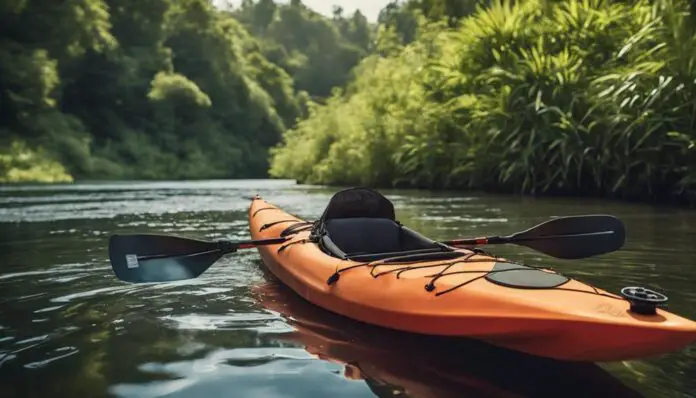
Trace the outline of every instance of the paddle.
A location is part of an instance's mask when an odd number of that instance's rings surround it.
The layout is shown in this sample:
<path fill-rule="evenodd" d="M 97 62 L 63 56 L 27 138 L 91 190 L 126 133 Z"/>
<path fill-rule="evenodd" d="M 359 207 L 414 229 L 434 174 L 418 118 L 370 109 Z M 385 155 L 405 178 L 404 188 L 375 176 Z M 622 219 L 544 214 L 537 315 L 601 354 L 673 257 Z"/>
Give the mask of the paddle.
<path fill-rule="evenodd" d="M 209 267 L 224 255 L 235 252 L 239 249 L 253 248 L 260 245 L 276 244 L 285 242 L 288 238 L 279 238 L 233 242 L 234 241 L 207 241 L 168 235 L 144 234 L 114 235 L 109 239 L 109 255 L 114 272 L 119 279 L 129 282 L 163 282 L 194 278 L 206 271 Z"/>
<path fill-rule="evenodd" d="M 468 239 L 457 239 L 441 243 L 454 246 L 465 245 L 512 244 L 524 246 L 557 258 L 568 259 L 576 259 L 589 257 L 614 251 L 622 247 L 625 241 L 625 226 L 618 218 L 608 215 L 582 215 L 580 216 L 567 216 L 550 220 L 521 232 L 506 236 L 496 236 Z"/>
<path fill-rule="evenodd" d="M 239 249 L 253 248 L 262 245 L 285 243 L 288 237 L 234 242 L 230 241 L 207 241 L 168 235 L 136 234 L 134 235 L 114 235 L 109 240 L 109 255 L 114 272 L 119 279 L 129 282 L 166 282 L 198 277 L 223 255 L 235 252 Z M 558 258 L 573 259 L 589 257 L 618 250 L 625 242 L 625 231 L 623 223 L 615 217 L 606 215 L 586 215 L 556 218 L 512 235 L 450 240 L 442 243 L 454 246 L 467 245 L 514 244 L 528 247 Z"/>

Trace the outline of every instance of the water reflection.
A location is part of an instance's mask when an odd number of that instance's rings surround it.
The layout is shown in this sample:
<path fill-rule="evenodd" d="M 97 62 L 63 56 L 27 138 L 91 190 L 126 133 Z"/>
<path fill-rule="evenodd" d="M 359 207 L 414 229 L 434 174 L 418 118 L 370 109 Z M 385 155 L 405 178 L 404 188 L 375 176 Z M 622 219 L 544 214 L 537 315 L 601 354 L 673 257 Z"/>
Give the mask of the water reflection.
<path fill-rule="evenodd" d="M 393 331 L 353 321 L 326 311 L 309 303 L 269 276 L 269 282 L 255 287 L 255 293 L 263 306 L 283 315 L 296 330 L 290 333 L 277 334 L 278 339 L 303 345 L 307 352 L 321 359 L 343 365 L 343 377 L 365 381 L 379 397 L 403 396 L 424 398 L 473 396 L 482 397 L 518 397 L 522 396 L 537 397 L 583 397 L 592 396 L 639 397 L 638 393 L 624 385 L 596 364 L 564 362 L 526 355 L 469 340 L 427 337 Z"/>

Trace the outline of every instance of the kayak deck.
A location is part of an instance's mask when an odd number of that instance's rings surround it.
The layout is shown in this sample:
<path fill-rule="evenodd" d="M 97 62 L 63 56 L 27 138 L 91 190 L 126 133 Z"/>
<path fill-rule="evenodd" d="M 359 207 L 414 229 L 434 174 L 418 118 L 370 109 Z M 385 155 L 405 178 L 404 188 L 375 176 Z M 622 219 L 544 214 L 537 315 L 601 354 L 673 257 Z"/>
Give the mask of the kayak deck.
<path fill-rule="evenodd" d="M 661 309 L 654 315 L 642 315 L 630 311 L 630 303 L 624 298 L 554 272 L 514 263 L 483 252 L 446 247 L 435 253 L 420 253 L 400 258 L 392 252 L 384 256 L 340 258 L 327 254 L 310 237 L 310 224 L 257 197 L 249 207 L 249 226 L 253 239 L 277 238 L 284 233 L 290 238 L 286 243 L 257 247 L 265 264 L 281 281 L 307 300 L 330 311 L 364 322 L 399 330 L 423 334 L 475 338 L 504 347 L 532 354 L 566 360 L 607 361 L 630 359 L 661 354 L 679 349 L 696 340 L 696 323 Z M 413 250 L 438 250 L 436 245 Z"/>

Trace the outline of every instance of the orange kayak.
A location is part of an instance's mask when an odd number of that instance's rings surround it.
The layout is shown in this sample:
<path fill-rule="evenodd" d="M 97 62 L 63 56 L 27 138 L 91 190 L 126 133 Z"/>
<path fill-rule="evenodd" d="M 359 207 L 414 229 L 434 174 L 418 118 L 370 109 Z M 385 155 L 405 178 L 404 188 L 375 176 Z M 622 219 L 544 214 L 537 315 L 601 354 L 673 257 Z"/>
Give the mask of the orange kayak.
<path fill-rule="evenodd" d="M 651 314 L 636 310 L 626 298 L 551 271 L 526 266 L 479 251 L 448 246 L 433 241 L 395 222 L 393 209 L 380 198 L 351 203 L 348 197 L 341 209 L 331 203 L 322 216 L 320 230 L 317 222 L 309 223 L 290 214 L 257 196 L 252 200 L 249 210 L 249 227 L 253 239 L 288 237 L 287 242 L 257 247 L 262 259 L 271 272 L 304 299 L 329 311 L 360 321 L 392 329 L 422 334 L 471 338 L 530 354 L 565 360 L 590 361 L 616 361 L 653 356 L 682 349 L 696 340 L 696 322 L 656 307 Z"/>

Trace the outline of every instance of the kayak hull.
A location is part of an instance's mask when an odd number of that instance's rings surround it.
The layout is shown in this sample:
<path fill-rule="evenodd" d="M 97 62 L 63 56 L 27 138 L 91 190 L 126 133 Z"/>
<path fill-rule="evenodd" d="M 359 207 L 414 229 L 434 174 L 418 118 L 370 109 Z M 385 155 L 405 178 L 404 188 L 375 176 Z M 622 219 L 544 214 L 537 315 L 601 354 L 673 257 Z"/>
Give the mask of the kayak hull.
<path fill-rule="evenodd" d="M 309 241 L 309 230 L 291 234 L 288 243 L 258 246 L 261 258 L 272 273 L 303 298 L 327 310 L 360 321 L 388 328 L 420 334 L 473 338 L 521 352 L 563 360 L 590 361 L 615 361 L 654 356 L 680 349 L 696 340 L 696 323 L 658 308 L 656 315 L 640 315 L 629 311 L 630 304 L 621 297 L 572 279 L 559 288 L 541 289 L 524 289 L 502 286 L 481 278 L 496 265 L 496 259 L 478 254 L 471 258 L 474 262 L 459 262 L 452 260 L 429 260 L 407 270 L 407 265 L 366 265 L 333 257 L 323 252 L 316 243 Z M 253 239 L 275 238 L 291 225 L 304 221 L 261 199 L 252 200 L 249 210 L 249 227 Z M 437 279 L 432 290 L 425 288 L 434 275 L 446 271 L 450 273 Z M 356 266 L 342 273 L 335 283 L 327 283 L 337 270 Z"/>

